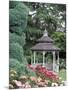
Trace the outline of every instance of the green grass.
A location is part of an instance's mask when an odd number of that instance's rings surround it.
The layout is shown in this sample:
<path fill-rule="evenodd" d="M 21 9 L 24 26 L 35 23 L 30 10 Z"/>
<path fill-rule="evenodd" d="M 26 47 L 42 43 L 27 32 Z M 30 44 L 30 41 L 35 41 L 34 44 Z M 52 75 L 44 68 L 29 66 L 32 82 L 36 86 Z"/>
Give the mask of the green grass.
<path fill-rule="evenodd" d="M 59 75 L 64 82 L 66 79 L 66 70 L 65 69 L 61 69 L 59 73 Z"/>

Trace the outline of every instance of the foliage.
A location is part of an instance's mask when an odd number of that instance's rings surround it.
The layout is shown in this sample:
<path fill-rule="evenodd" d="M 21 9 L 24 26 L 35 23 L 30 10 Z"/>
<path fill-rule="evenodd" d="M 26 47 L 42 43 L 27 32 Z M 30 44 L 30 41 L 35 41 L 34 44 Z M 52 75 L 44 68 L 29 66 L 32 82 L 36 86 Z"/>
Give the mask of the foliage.
<path fill-rule="evenodd" d="M 11 65 L 15 59 L 11 59 L 10 63 L 11 62 L 11 64 L 9 63 L 9 66 L 10 66 L 9 69 L 11 70 L 9 71 L 9 79 L 10 80 L 9 83 L 11 83 L 11 81 L 18 78 L 18 75 L 17 72 L 16 72 L 15 67 L 13 67 L 18 65 Z M 11 66 L 13 69 L 10 68 Z M 15 63 L 18 64 L 18 62 Z M 18 67 L 17 67 L 18 68 Z M 19 70 L 19 69 L 18 69 Z"/>
<path fill-rule="evenodd" d="M 39 29 L 35 27 L 32 27 L 28 26 L 27 29 L 26 34 L 26 38 L 27 36 L 26 40 L 33 41 L 34 41 L 38 38 L 43 34 L 43 29 L 42 31 Z"/>
<path fill-rule="evenodd" d="M 18 77 L 22 75 L 31 76 L 36 76 L 35 72 L 34 72 L 28 68 L 26 68 L 28 67 L 24 65 L 24 62 L 23 64 L 21 63 L 16 59 L 10 59 L 9 62 L 9 66 L 10 72 L 9 72 L 10 76 L 9 74 L 10 78 L 10 82 L 12 79 L 18 79 Z M 15 71 L 16 73 L 15 78 L 13 74 L 10 74 L 11 71 Z"/>
<path fill-rule="evenodd" d="M 55 86 L 60 86 L 62 84 L 61 80 L 60 80 L 58 75 L 51 71 L 49 71 L 45 68 L 41 67 L 40 69 L 39 66 L 35 68 L 32 67 L 28 68 L 27 64 L 27 60 L 30 65 L 31 61 L 31 56 L 30 58 L 31 53 L 30 49 L 36 42 L 36 40 L 42 36 L 45 29 L 47 29 L 49 36 L 51 36 L 55 41 L 55 45 L 56 45 L 63 51 L 65 51 L 66 47 L 66 43 L 65 38 L 66 40 L 65 32 L 65 22 L 66 18 L 65 17 L 66 9 L 65 5 L 61 5 L 55 4 L 57 5 L 52 4 L 40 3 L 35 3 L 31 2 L 31 3 L 28 2 L 26 3 L 14 1 L 10 1 L 9 14 L 9 47 L 9 65 L 10 73 L 9 71 L 10 78 L 9 76 L 10 82 L 10 88 L 25 88 L 38 87 Z M 34 11 L 36 11 L 36 13 L 28 16 L 29 10 Z M 41 63 L 42 57 L 40 53 L 36 59 L 40 61 Z M 66 65 L 63 63 L 61 63 L 61 66 Z M 48 59 L 52 57 L 47 56 Z M 62 27 L 64 30 L 60 30 Z M 56 32 L 58 31 L 58 28 L 60 32 Z M 26 43 L 25 41 L 26 39 Z M 25 57 L 26 55 L 26 59 Z M 12 71 L 14 72 L 11 72 Z"/>
<path fill-rule="evenodd" d="M 19 35 L 23 34 L 22 33 L 25 29 L 27 24 L 27 20 L 28 10 L 26 6 L 22 3 L 18 3 L 20 4 L 17 4 L 14 8 L 9 10 L 9 19 L 10 27 L 10 31 L 13 32 L 17 33 Z"/>
<path fill-rule="evenodd" d="M 66 33 L 62 32 L 61 32 L 57 31 L 59 32 L 54 32 L 51 37 L 53 38 L 54 42 L 55 45 L 60 48 L 60 52 L 59 55 L 61 59 L 63 59 L 67 58 L 66 57 Z M 66 67 L 65 62 L 66 64 L 66 60 L 62 61 L 63 60 L 60 60 L 60 68 L 63 68 L 61 67 L 65 68 Z M 63 64 L 62 65 L 62 63 L 63 63 Z"/>
<path fill-rule="evenodd" d="M 25 6 L 26 5 L 21 2 L 11 1 L 10 0 L 9 14 L 9 33 L 10 31 L 9 36 L 9 62 L 10 66 L 9 64 L 10 70 L 12 69 L 16 71 L 18 75 L 23 74 L 23 75 L 26 74 L 26 70 L 27 72 L 26 67 L 27 63 L 26 59 L 24 55 L 24 52 L 23 47 L 25 43 L 25 36 L 24 32 L 27 25 L 27 20 L 28 12 L 28 8 Z"/>
<path fill-rule="evenodd" d="M 31 56 L 26 56 L 26 57 L 28 64 L 31 64 Z"/>
<path fill-rule="evenodd" d="M 59 71 L 59 75 L 63 81 L 66 81 L 67 76 L 66 75 L 66 70 L 64 69 L 62 69 Z"/>
<path fill-rule="evenodd" d="M 61 51 L 65 51 L 66 49 L 66 34 L 62 32 L 54 32 L 54 34 L 52 36 L 53 40 L 54 38 L 55 45 L 61 49 Z"/>
<path fill-rule="evenodd" d="M 17 43 L 11 43 L 9 47 L 9 54 L 10 58 L 14 58 L 18 60 L 19 62 L 26 63 L 26 61 L 23 54 L 23 48 Z"/>
<path fill-rule="evenodd" d="M 15 8 L 16 6 L 17 5 L 21 2 L 13 1 L 9 1 L 9 9 Z"/>
<path fill-rule="evenodd" d="M 49 33 L 49 35 L 55 31 L 56 31 L 57 27 L 58 28 L 64 27 L 62 25 L 62 23 L 65 23 L 65 13 L 66 9 L 65 5 L 61 5 L 55 4 L 57 5 L 53 4 L 40 3 L 36 3 L 32 2 L 33 3 L 29 3 L 27 4 L 28 6 L 31 10 L 32 11 L 36 11 L 36 13 L 32 15 L 31 16 L 31 20 L 29 15 L 28 24 L 29 25 L 33 27 L 34 26 L 42 30 L 43 29 L 44 31 L 45 27 Z"/>
<path fill-rule="evenodd" d="M 42 36 L 44 32 L 45 28 L 48 32 L 48 35 L 53 38 L 54 42 L 55 40 L 55 45 L 60 48 L 60 50 L 64 52 L 66 49 L 66 40 L 65 31 L 66 31 L 65 29 L 66 25 L 65 27 L 66 21 L 66 17 L 65 19 L 66 15 L 66 7 L 65 5 L 53 4 L 40 3 L 34 2 L 29 2 L 25 3 L 28 8 L 30 8 L 30 12 L 34 13 L 31 15 L 29 14 L 27 21 L 27 26 L 25 34 L 26 32 L 26 43 L 24 47 L 25 51 L 25 55 L 29 58 L 26 58 L 30 61 L 29 59 L 30 53 L 30 48 L 34 45 L 36 44 L 36 40 Z M 61 56 L 62 58 L 62 53 Z M 59 31 L 61 32 L 58 32 Z"/>
<path fill-rule="evenodd" d="M 26 76 L 22 75 L 19 77 L 17 78 L 19 79 L 15 79 L 11 80 L 10 85 L 11 87 L 10 88 L 15 88 L 13 89 L 20 88 L 32 88 L 37 87 L 35 88 L 42 87 L 48 87 L 53 86 L 51 87 L 55 86 L 59 86 L 64 85 L 58 75 L 51 71 L 46 70 L 48 71 L 45 70 L 47 69 L 40 66 L 36 66 L 38 67 L 34 68 L 29 65 L 29 68 L 32 70 L 34 70 L 32 71 L 37 73 L 36 76 Z M 11 72 L 10 75 L 12 74 Z M 46 79 L 46 77 L 47 77 L 47 78 Z M 12 86 L 13 86 L 14 87 L 12 87 Z"/>
<path fill-rule="evenodd" d="M 36 74 L 35 71 L 34 73 L 32 69 L 31 71 L 28 67 L 28 65 L 26 69 L 27 69 L 27 75 L 30 76 L 36 76 Z"/>
<path fill-rule="evenodd" d="M 54 82 L 61 83 L 57 81 L 59 81 L 59 76 L 55 73 L 52 71 L 47 70 L 46 68 L 41 66 L 42 65 L 37 65 L 34 69 L 33 67 L 29 65 L 29 68 L 36 72 L 36 73 L 38 76 L 39 78 L 39 76 L 44 79 L 48 78 L 47 79 L 52 81 L 50 82 Z"/>
<path fill-rule="evenodd" d="M 64 68 L 65 70 L 66 68 L 66 60 L 64 59 L 60 59 L 59 61 L 60 65 L 59 66 L 60 70 Z"/>
<path fill-rule="evenodd" d="M 15 70 L 17 72 L 18 76 L 22 74 L 25 75 L 26 74 L 25 69 L 26 71 L 26 66 L 25 66 L 23 62 L 23 64 L 21 63 L 16 59 L 10 59 L 9 62 L 9 66 L 10 70 Z"/>
<path fill-rule="evenodd" d="M 23 32 L 21 36 L 17 35 L 18 34 L 12 33 L 10 31 L 9 36 L 9 43 L 18 43 L 23 47 L 25 43 L 25 34 Z"/>

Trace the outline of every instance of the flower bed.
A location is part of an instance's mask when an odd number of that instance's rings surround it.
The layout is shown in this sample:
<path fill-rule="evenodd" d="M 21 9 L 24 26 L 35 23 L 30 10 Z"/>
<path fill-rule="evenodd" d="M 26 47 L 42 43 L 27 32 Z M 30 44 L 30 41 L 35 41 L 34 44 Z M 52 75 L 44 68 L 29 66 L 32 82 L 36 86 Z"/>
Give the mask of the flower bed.
<path fill-rule="evenodd" d="M 52 71 L 47 70 L 46 68 L 41 66 L 42 65 L 37 65 L 34 69 L 31 65 L 27 66 L 34 71 L 36 72 L 37 77 L 41 77 L 43 81 L 44 80 L 49 80 L 50 83 L 57 83 L 59 86 L 61 84 L 61 80 L 57 73 L 56 73 Z"/>
<path fill-rule="evenodd" d="M 11 77 L 10 84 L 9 88 L 32 88 L 36 87 L 34 88 L 40 87 L 44 87 L 55 86 L 59 86 L 63 85 L 63 84 L 60 78 L 57 74 L 52 71 L 47 70 L 46 68 L 39 65 L 35 66 L 37 67 L 33 67 L 30 65 L 28 65 L 28 69 L 29 68 L 32 70 L 34 70 L 32 71 L 36 73 L 36 76 L 27 76 L 21 75 L 20 77 L 18 76 L 17 75 L 15 71 L 12 71 L 10 74 L 10 79 Z"/>

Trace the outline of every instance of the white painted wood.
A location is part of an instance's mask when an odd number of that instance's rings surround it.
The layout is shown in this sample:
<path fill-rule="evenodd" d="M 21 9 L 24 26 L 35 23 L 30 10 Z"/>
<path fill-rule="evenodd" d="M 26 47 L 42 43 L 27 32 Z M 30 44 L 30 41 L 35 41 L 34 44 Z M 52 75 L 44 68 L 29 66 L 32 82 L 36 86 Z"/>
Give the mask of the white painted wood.
<path fill-rule="evenodd" d="M 57 72 L 59 72 L 59 52 L 57 52 Z"/>
<path fill-rule="evenodd" d="M 35 63 L 35 58 L 36 52 L 34 50 L 34 65 Z"/>
<path fill-rule="evenodd" d="M 55 71 L 55 51 L 51 52 L 53 53 L 53 71 Z"/>
<path fill-rule="evenodd" d="M 37 50 L 36 52 L 36 56 L 39 56 L 38 55 Z M 36 59 L 36 63 L 38 64 L 38 59 Z M 38 57 L 36 57 L 36 58 L 37 58 Z"/>
<path fill-rule="evenodd" d="M 43 66 L 45 66 L 45 51 L 43 51 Z"/>

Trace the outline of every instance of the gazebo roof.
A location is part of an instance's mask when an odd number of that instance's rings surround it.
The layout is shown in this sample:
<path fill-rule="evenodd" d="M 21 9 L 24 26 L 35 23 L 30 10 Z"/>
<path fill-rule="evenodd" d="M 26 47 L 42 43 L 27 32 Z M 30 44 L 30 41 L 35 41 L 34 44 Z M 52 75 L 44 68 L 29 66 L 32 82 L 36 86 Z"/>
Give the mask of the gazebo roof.
<path fill-rule="evenodd" d="M 52 44 L 54 43 L 39 43 L 37 44 L 30 49 L 33 51 L 59 51 L 60 49 L 54 45 Z"/>
<path fill-rule="evenodd" d="M 34 46 L 31 48 L 31 50 L 36 51 L 59 51 L 60 49 L 54 45 L 53 46 L 53 41 L 49 36 L 48 38 L 48 33 L 46 29 L 45 30 L 43 36 L 39 39 L 37 41 L 38 43 Z"/>
<path fill-rule="evenodd" d="M 37 42 L 44 43 L 53 43 L 53 41 L 50 37 L 46 36 L 45 36 L 41 37 L 41 38 L 37 40 Z"/>

